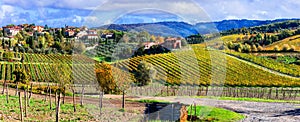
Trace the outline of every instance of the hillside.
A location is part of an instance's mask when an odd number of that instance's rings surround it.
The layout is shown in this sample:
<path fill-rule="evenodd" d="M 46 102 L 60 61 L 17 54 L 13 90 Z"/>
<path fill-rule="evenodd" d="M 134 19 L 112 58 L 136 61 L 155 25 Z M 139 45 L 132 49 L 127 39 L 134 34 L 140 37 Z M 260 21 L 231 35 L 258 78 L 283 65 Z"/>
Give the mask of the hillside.
<path fill-rule="evenodd" d="M 62 78 L 61 75 L 68 75 L 72 74 L 75 81 L 75 82 L 79 82 L 83 80 L 87 80 L 92 81 L 95 79 L 94 69 L 96 65 L 95 61 L 85 56 L 81 55 L 53 55 L 55 54 L 50 55 L 38 54 L 18 53 L 14 53 L 14 57 L 17 58 L 24 57 L 24 58 L 23 62 L 14 62 L 0 61 L 0 80 L 7 80 L 12 81 L 14 80 L 14 76 L 12 73 L 15 69 L 20 68 L 24 68 L 29 75 L 30 76 L 30 80 L 36 82 L 57 82 Z M 0 55 L 3 55 L 2 52 Z"/>
<path fill-rule="evenodd" d="M 141 60 L 143 60 L 152 64 L 157 72 L 155 78 L 157 80 L 162 82 L 166 81 L 172 84 L 203 85 L 215 84 L 216 85 L 223 85 L 222 79 L 224 78 L 224 85 L 227 86 L 300 86 L 300 79 L 289 78 L 275 74 L 241 61 L 222 53 L 214 51 L 209 51 L 205 49 L 200 45 L 193 45 L 194 51 L 179 51 L 174 53 L 162 54 L 151 55 L 139 57 L 134 58 L 119 62 L 113 65 L 130 71 L 133 71 L 137 69 L 137 66 Z M 215 79 L 218 76 L 218 82 L 214 81 L 213 83 L 211 79 Z M 198 65 L 194 63 L 198 61 Z M 223 76 L 226 75 L 226 78 Z"/>
<path fill-rule="evenodd" d="M 212 82 L 212 78 L 218 77 L 222 82 L 222 78 L 225 78 L 224 86 L 300 86 L 300 79 L 295 79 L 282 76 L 271 73 L 244 62 L 238 60 L 217 51 L 210 51 L 204 48 L 203 45 L 192 45 L 194 51 L 190 50 L 177 51 L 171 53 L 140 56 L 120 61 L 116 63 L 112 63 L 112 66 L 123 69 L 130 72 L 134 71 L 141 60 L 151 63 L 156 71 L 155 79 L 164 84 L 165 81 L 176 84 L 199 85 L 207 85 L 211 84 L 220 85 L 224 83 L 220 82 Z M 15 56 L 20 55 L 27 57 L 23 63 L 19 62 L 6 62 L 2 61 L 0 62 L 1 70 L 0 80 L 14 80 L 12 73 L 17 67 L 24 68 L 29 73 L 32 81 L 39 82 L 47 82 L 45 81 L 56 82 L 62 78 L 58 74 L 72 74 L 77 83 L 83 80 L 94 81 L 95 79 L 94 69 L 98 66 L 96 62 L 86 57 L 78 55 L 71 56 L 57 55 L 26 54 L 19 53 L 15 53 Z"/>
<path fill-rule="evenodd" d="M 286 44 L 287 44 L 291 46 L 292 45 L 296 47 L 296 51 L 300 51 L 300 35 L 296 35 L 288 38 L 286 38 L 280 41 L 274 43 L 265 47 L 264 48 L 264 49 L 269 50 L 274 50 L 274 47 L 277 46 L 281 49 L 285 43 Z"/>
<path fill-rule="evenodd" d="M 289 20 L 298 20 L 296 19 L 286 19 L 268 20 L 262 21 L 264 20 L 248 20 L 242 19 L 244 20 L 225 20 L 217 22 L 203 22 L 193 25 L 183 22 L 166 22 L 148 23 L 128 24 L 117 24 L 105 25 L 100 27 L 96 27 L 96 28 L 101 29 L 110 29 L 114 30 L 131 31 L 133 30 L 138 31 L 147 30 L 150 34 L 157 35 L 166 36 L 179 35 L 183 37 L 185 37 L 191 35 L 200 33 L 201 34 L 205 34 L 214 33 L 220 31 L 224 31 L 232 29 L 236 29 L 244 27 L 248 28 L 249 27 L 258 26 L 272 23 L 281 22 Z"/>

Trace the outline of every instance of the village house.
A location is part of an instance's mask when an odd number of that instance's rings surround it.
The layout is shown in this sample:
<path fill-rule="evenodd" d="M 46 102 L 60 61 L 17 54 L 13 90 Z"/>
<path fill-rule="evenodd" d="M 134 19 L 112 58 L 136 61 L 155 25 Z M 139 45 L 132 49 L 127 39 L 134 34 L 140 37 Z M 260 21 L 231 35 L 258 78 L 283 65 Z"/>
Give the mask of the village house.
<path fill-rule="evenodd" d="M 40 33 L 44 30 L 44 27 L 42 26 L 35 26 L 31 27 L 34 28 L 32 29 Z"/>
<path fill-rule="evenodd" d="M 84 35 L 85 36 L 89 34 L 85 31 L 81 31 L 77 33 L 75 39 L 83 39 Z"/>
<path fill-rule="evenodd" d="M 76 38 L 79 39 L 98 39 L 99 38 L 96 30 L 88 30 L 86 31 L 79 31 L 81 32 L 77 33 Z"/>
<path fill-rule="evenodd" d="M 154 45 L 158 45 L 158 43 L 151 42 L 147 42 L 142 45 L 144 45 L 144 49 L 150 49 L 150 47 Z"/>
<path fill-rule="evenodd" d="M 149 42 L 143 43 L 144 47 L 144 49 L 150 49 L 151 46 L 156 45 L 160 45 L 166 48 L 171 49 L 180 49 L 181 47 L 181 42 L 182 38 L 178 37 L 171 37 L 173 38 L 168 38 L 163 42 L 159 43 Z"/>
<path fill-rule="evenodd" d="M 66 30 L 65 33 L 65 35 L 69 37 L 73 37 L 75 35 L 75 31 L 73 30 Z"/>
<path fill-rule="evenodd" d="M 101 38 L 110 39 L 114 39 L 114 33 L 103 33 L 101 36 Z"/>
<path fill-rule="evenodd" d="M 3 28 L 4 32 L 6 33 L 8 37 L 10 37 L 14 36 L 19 32 L 24 29 L 18 26 L 6 26 L 4 27 Z"/>
<path fill-rule="evenodd" d="M 168 38 L 161 44 L 161 45 L 167 48 L 172 49 L 180 49 L 181 47 L 181 42 L 182 38 L 178 37 L 175 38 L 175 37 L 170 38 L 172 37 Z"/>

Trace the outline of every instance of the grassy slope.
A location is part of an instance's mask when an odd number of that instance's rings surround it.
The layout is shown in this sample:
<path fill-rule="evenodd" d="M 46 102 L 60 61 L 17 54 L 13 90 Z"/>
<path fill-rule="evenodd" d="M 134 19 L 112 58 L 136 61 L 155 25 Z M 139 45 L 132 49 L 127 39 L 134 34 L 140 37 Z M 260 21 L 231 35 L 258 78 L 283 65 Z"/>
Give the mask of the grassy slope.
<path fill-rule="evenodd" d="M 50 110 L 49 101 L 45 102 L 41 100 L 33 99 L 31 99 L 30 103 L 30 107 L 27 108 L 27 117 L 23 120 L 28 121 L 55 121 L 55 107 L 54 100 L 52 100 L 52 110 Z M 8 121 L 15 120 L 19 120 L 20 109 L 19 108 L 19 101 L 18 97 L 14 96 L 9 96 L 9 103 L 6 103 L 6 98 L 4 95 L 0 95 L 0 115 L 3 113 L 0 117 L 0 121 L 3 120 Z M 71 104 L 66 103 L 61 105 L 60 118 L 61 121 L 79 121 L 79 120 L 83 121 L 92 120 L 93 118 L 94 117 L 90 116 L 86 109 L 78 105 L 77 108 L 77 112 L 73 113 L 73 105 Z M 23 102 L 23 108 L 24 106 L 24 100 Z"/>
<path fill-rule="evenodd" d="M 274 43 L 265 47 L 266 50 L 273 50 L 275 46 L 279 46 L 280 50 L 282 48 L 284 44 L 294 45 L 295 46 L 297 51 L 300 51 L 300 35 L 297 35 L 290 37 Z"/>
<path fill-rule="evenodd" d="M 228 42 L 233 41 L 234 43 L 237 39 L 238 38 L 242 38 L 245 36 L 241 34 L 234 34 L 232 35 L 222 36 L 221 39 L 223 42 Z"/>
<path fill-rule="evenodd" d="M 201 120 L 206 121 L 223 122 L 235 122 L 240 120 L 244 118 L 244 116 L 240 114 L 230 111 L 225 109 L 212 107 L 206 106 L 196 106 L 196 115 L 198 116 L 202 115 Z M 188 107 L 188 115 L 195 115 L 195 111 L 194 108 Z"/>

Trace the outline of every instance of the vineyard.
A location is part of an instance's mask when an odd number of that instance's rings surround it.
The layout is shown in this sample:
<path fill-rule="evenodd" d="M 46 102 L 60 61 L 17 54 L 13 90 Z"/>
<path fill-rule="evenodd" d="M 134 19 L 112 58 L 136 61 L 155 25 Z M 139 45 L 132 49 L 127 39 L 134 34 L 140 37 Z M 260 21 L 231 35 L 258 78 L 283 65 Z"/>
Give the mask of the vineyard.
<path fill-rule="evenodd" d="M 89 101 L 83 95 L 99 95 L 98 87 L 101 83 L 110 87 L 111 86 L 110 82 L 100 83 L 96 86 L 99 81 L 100 76 L 95 73 L 100 72 L 104 69 L 111 69 L 107 72 L 113 72 L 108 76 L 102 77 L 113 77 L 119 90 L 125 91 L 126 95 L 133 96 L 212 96 L 257 98 L 266 99 L 299 100 L 299 93 L 300 79 L 281 76 L 264 70 L 239 60 L 221 51 L 208 48 L 206 48 L 201 44 L 198 45 L 192 45 L 192 49 L 176 50 L 171 53 L 160 54 L 141 56 L 116 61 L 105 65 L 112 66 L 111 68 L 103 68 L 105 63 L 100 63 L 82 55 L 51 55 L 18 53 L 13 53 L 13 59 L 21 59 L 21 61 L 0 61 L 0 69 L 1 67 L 0 78 L 3 81 L 13 81 L 15 77 L 12 73 L 18 68 L 24 69 L 30 78 L 31 84 L 30 89 L 24 90 L 24 88 L 29 87 L 21 84 L 17 86 L 12 83 L 3 83 L 2 95 L 6 89 L 6 98 L 7 104 L 10 99 L 8 95 L 8 87 L 18 88 L 24 91 L 25 109 L 26 114 L 26 101 L 27 93 L 33 93 L 42 94 L 44 101 L 49 98 L 50 104 L 50 111 L 54 113 L 52 109 L 51 96 L 53 96 L 57 102 L 56 111 L 57 114 L 56 119 L 63 118 L 58 116 L 59 110 L 59 103 L 61 96 L 63 105 L 67 94 L 72 95 L 73 105 L 68 105 L 73 107 L 74 112 L 79 111 L 85 111 L 78 106 L 79 102 L 83 106 L 84 101 Z M 153 83 L 145 86 L 133 86 L 131 82 L 138 82 L 133 75 L 142 61 L 151 64 L 151 78 Z M 102 105 L 103 97 L 103 91 L 99 96 L 92 104 L 99 103 L 100 112 L 103 107 L 103 113 L 111 113 L 106 111 Z M 125 102 L 122 102 L 122 108 L 124 108 Z M 52 83 L 45 86 L 47 81 Z M 68 84 L 64 83 L 65 81 L 73 83 Z M 80 94 L 80 98 L 74 96 Z M 70 85 L 70 89 L 65 87 Z M 19 91 L 19 101 L 21 99 Z M 279 64 L 278 67 L 284 67 Z M 22 112 L 19 116 L 22 118 Z M 299 67 L 291 67 L 290 69 L 295 68 Z M 71 94 L 68 90 L 72 90 Z M 22 110 L 22 105 L 20 104 Z"/>
<path fill-rule="evenodd" d="M 300 79 L 296 78 L 289 78 L 277 75 L 271 73 L 237 60 L 222 53 L 218 51 L 209 51 L 200 45 L 194 45 L 192 50 L 181 51 L 165 54 L 150 55 L 146 56 L 133 58 L 114 64 L 114 66 L 130 71 L 136 70 L 137 66 L 142 60 L 152 64 L 157 72 L 156 80 L 161 81 L 166 81 L 171 84 L 192 85 L 204 85 L 202 86 L 211 85 L 238 86 L 257 87 L 257 86 L 264 87 L 298 87 L 300 84 Z M 215 78 L 216 73 L 219 78 L 214 81 L 210 79 Z M 222 77 L 224 77 L 224 82 L 222 82 Z M 294 70 L 295 73 L 300 70 Z M 198 65 L 194 63 L 197 61 Z M 224 76 L 221 75 L 226 75 L 226 79 Z"/>
<path fill-rule="evenodd" d="M 13 74 L 12 73 L 15 69 L 20 68 L 24 68 L 29 75 L 30 76 L 30 80 L 36 82 L 58 82 L 59 80 L 59 75 L 56 75 L 63 71 L 66 71 L 74 76 L 73 78 L 79 80 L 91 80 L 95 77 L 94 74 L 94 70 L 90 70 L 94 68 L 95 68 L 95 64 L 94 60 L 82 55 L 49 55 L 39 54 L 17 53 L 13 53 L 14 55 L 13 59 L 14 58 L 23 59 L 23 61 L 21 62 L 13 62 L 1 61 L 0 64 L 1 71 L 0 74 L 0 79 L 3 80 L 7 80 L 9 81 L 14 80 Z M 62 68 L 64 70 L 58 69 L 58 65 L 59 65 L 63 63 Z M 2 56 L 3 54 L 2 52 L 0 55 Z M 81 81 L 77 81 L 75 82 L 79 82 Z"/>
<path fill-rule="evenodd" d="M 171 53 L 142 56 L 119 61 L 112 64 L 114 67 L 122 69 L 131 73 L 136 70 L 138 65 L 142 60 L 152 64 L 156 72 L 154 78 L 156 81 L 165 82 L 175 85 L 201 85 L 205 86 L 210 85 L 239 86 L 246 86 L 253 87 L 257 86 L 266 87 L 298 87 L 300 84 L 300 80 L 297 78 L 288 78 L 276 75 L 239 61 L 218 51 L 212 50 L 210 51 L 206 49 L 201 45 L 194 45 L 192 50 L 188 50 L 176 51 Z M 77 80 L 76 82 L 95 80 L 95 74 L 93 69 L 99 65 L 93 60 L 83 55 L 50 55 L 38 54 L 18 53 L 14 53 L 14 58 L 23 58 L 23 62 L 6 62 L 4 61 L 0 62 L 0 66 L 1 70 L 0 75 L 0 80 L 14 80 L 12 73 L 17 67 L 25 68 L 26 72 L 30 74 L 30 80 L 37 82 L 55 82 L 59 81 L 59 72 L 66 71 L 73 74 L 73 78 Z M 240 55 L 244 58 L 251 58 L 259 64 L 264 63 L 262 65 L 281 72 L 297 76 L 299 76 L 299 66 L 286 65 L 280 64 L 262 59 L 256 58 L 246 55 Z M 57 69 L 57 64 L 64 64 L 63 70 Z"/>
<path fill-rule="evenodd" d="M 255 63 L 260 65 L 277 71 L 280 72 L 293 76 L 299 77 L 300 75 L 300 71 L 299 73 L 300 67 L 300 66 L 295 64 L 287 64 L 275 61 L 267 58 L 263 58 L 261 57 L 248 54 L 236 52 L 227 52 L 228 54 L 233 55 L 239 58 Z"/>

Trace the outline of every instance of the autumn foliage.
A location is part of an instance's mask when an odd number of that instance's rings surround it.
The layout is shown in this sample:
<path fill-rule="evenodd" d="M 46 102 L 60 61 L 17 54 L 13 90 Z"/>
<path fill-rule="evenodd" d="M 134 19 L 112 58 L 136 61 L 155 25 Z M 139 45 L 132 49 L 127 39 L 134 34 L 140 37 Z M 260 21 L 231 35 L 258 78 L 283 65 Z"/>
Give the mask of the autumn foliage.
<path fill-rule="evenodd" d="M 108 64 L 104 62 L 102 62 L 98 65 L 100 66 L 95 70 L 96 74 L 97 81 L 99 85 L 99 90 L 104 91 L 106 93 L 112 93 L 116 91 L 116 88 L 117 86 L 112 73 L 112 69 L 111 65 Z"/>

